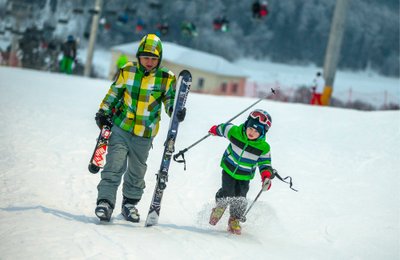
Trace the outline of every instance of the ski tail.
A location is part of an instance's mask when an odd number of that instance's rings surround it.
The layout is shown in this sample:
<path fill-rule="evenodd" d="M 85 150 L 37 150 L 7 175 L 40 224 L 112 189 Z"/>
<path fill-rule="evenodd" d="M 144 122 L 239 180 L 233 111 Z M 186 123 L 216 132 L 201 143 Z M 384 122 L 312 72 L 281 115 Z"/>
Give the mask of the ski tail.
<path fill-rule="evenodd" d="M 103 127 L 100 131 L 93 153 L 88 166 L 88 170 L 92 173 L 94 174 L 98 173 L 100 169 L 104 167 L 105 160 L 105 156 L 107 151 L 108 141 L 111 134 L 111 130 L 109 126 L 103 126 Z"/>

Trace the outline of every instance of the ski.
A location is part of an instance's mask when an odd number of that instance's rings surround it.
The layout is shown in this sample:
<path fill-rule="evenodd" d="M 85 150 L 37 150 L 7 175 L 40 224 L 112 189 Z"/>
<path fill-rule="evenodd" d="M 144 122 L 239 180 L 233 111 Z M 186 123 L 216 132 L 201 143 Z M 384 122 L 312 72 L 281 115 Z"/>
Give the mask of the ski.
<path fill-rule="evenodd" d="M 161 206 L 161 202 L 168 178 L 168 172 L 171 160 L 174 150 L 175 141 L 177 137 L 179 122 L 177 118 L 177 112 L 181 110 L 185 107 L 186 100 L 190 89 L 192 78 L 191 74 L 188 70 L 184 70 L 179 73 L 175 96 L 175 100 L 173 112 L 171 116 L 168 132 L 166 140 L 164 144 L 164 150 L 161 163 L 160 168 L 157 174 L 157 180 L 151 203 L 149 211 L 146 220 L 145 225 L 146 227 L 156 225 L 158 222 Z"/>
<path fill-rule="evenodd" d="M 88 166 L 89 171 L 94 174 L 98 173 L 100 169 L 104 167 L 105 160 L 105 156 L 107 149 L 108 141 L 110 137 L 111 133 L 111 130 L 109 126 L 103 126 L 97 139 L 97 142 L 93 153 Z"/>

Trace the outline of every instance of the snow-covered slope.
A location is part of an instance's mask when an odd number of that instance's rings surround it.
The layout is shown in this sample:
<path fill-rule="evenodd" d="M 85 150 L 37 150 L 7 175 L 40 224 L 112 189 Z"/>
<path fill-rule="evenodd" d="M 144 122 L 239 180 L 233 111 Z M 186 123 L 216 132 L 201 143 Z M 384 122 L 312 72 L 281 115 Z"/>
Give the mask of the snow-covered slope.
<path fill-rule="evenodd" d="M 163 201 L 159 226 L 148 228 L 143 226 L 155 182 L 155 174 L 158 170 L 168 119 L 164 113 L 160 133 L 155 140 L 148 162 L 146 191 L 138 207 L 143 219 L 139 224 L 125 222 L 116 208 L 112 224 L 99 224 L 94 212 L 99 176 L 90 174 L 86 169 L 98 132 L 93 118 L 99 104 L 108 89 L 110 82 L 79 77 L 0 67 L 0 116 L 1 120 L 0 145 L 0 259 L 252 259 L 399 259 L 399 205 L 400 111 L 367 112 L 264 101 L 255 106 L 271 112 L 274 121 L 268 137 L 272 148 L 273 164 L 282 176 L 291 175 L 299 192 L 294 192 L 276 178 L 270 191 L 264 192 L 249 214 L 240 237 L 226 233 L 226 217 L 215 227 L 208 226 L 207 222 L 214 196 L 220 184 L 219 160 L 228 141 L 217 137 L 210 137 L 187 152 L 187 171 L 177 162 L 171 165 L 169 182 Z M 249 98 L 222 97 L 194 94 L 190 94 L 187 104 L 187 118 L 181 125 L 176 148 L 180 150 L 190 145 L 205 135 L 211 125 L 226 121 L 257 100 Z M 260 189 L 260 178 L 256 175 L 247 197 L 251 201 Z M 244 114 L 233 122 L 238 124 L 246 118 Z M 122 203 L 120 192 L 117 206 Z"/>

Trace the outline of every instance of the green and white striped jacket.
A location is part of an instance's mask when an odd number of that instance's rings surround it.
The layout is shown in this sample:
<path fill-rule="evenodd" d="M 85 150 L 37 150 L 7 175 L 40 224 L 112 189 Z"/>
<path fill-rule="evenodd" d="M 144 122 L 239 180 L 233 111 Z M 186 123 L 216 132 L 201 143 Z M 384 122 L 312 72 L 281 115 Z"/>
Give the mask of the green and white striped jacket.
<path fill-rule="evenodd" d="M 230 143 L 225 151 L 220 164 L 224 171 L 237 180 L 250 180 L 254 178 L 256 168 L 258 167 L 260 173 L 265 170 L 272 170 L 271 163 L 270 145 L 266 142 L 265 137 L 259 138 L 255 140 L 249 140 L 245 132 L 245 128 L 243 124 L 238 126 L 229 123 L 227 124 L 222 124 L 217 127 L 217 135 L 226 137 L 230 142 Z"/>

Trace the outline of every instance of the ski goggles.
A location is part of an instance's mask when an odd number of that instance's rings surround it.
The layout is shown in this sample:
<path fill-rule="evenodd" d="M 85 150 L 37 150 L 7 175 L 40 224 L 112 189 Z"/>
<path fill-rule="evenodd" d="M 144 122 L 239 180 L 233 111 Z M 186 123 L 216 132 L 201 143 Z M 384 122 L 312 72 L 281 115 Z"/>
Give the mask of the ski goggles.
<path fill-rule="evenodd" d="M 254 119 L 256 119 L 262 124 L 267 126 L 268 128 L 271 127 L 272 122 L 269 120 L 268 116 L 261 112 L 256 110 L 251 113 L 250 112 L 250 117 Z"/>

